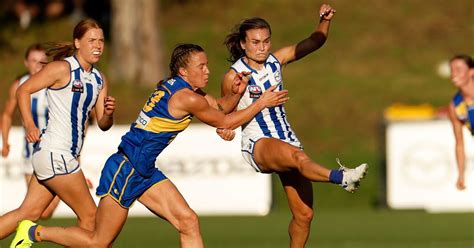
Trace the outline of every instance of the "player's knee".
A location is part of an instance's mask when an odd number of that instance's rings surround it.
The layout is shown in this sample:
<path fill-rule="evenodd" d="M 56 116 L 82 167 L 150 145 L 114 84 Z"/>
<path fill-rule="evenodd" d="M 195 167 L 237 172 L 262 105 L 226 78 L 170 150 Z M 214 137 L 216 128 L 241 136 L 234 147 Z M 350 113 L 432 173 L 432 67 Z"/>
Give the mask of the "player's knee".
<path fill-rule="evenodd" d="M 313 210 L 309 208 L 304 208 L 306 209 L 299 209 L 296 211 L 294 211 L 294 218 L 297 222 L 302 224 L 309 225 L 313 219 L 314 215 L 314 211 Z"/>
<path fill-rule="evenodd" d="M 79 225 L 83 228 L 84 228 L 88 230 L 94 230 L 95 224 L 96 209 L 95 208 L 84 212 L 78 215 L 78 220 L 80 224 Z"/>
<path fill-rule="evenodd" d="M 178 229 L 180 233 L 184 233 L 188 234 L 192 233 L 199 232 L 199 222 L 198 217 L 196 213 L 190 209 L 190 210 L 185 213 L 182 214 L 179 218 L 179 222 Z"/>
<path fill-rule="evenodd" d="M 296 151 L 292 152 L 292 158 L 295 162 L 296 166 L 299 168 L 304 165 L 304 164 L 310 160 L 309 158 L 303 151 L 299 150 L 294 150 Z"/>

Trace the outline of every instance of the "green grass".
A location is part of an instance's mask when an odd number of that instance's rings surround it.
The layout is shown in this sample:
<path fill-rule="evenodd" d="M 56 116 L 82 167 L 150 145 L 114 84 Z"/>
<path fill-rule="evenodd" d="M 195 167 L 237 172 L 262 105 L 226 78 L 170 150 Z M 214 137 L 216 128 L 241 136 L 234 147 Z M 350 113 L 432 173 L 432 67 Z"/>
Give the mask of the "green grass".
<path fill-rule="evenodd" d="M 285 105 L 291 123 L 307 152 L 313 159 L 332 168 L 336 167 L 335 157 L 340 157 L 348 166 L 368 161 L 371 168 L 358 194 L 344 194 L 339 188 L 326 184 L 314 184 L 315 204 L 317 213 L 308 247 L 474 247 L 474 214 L 428 214 L 423 212 L 375 210 L 379 203 L 379 192 L 383 186 L 380 179 L 380 163 L 384 154 L 380 128 L 384 108 L 395 102 L 410 104 L 430 103 L 437 107 L 445 106 L 455 91 L 448 79 L 439 77 L 435 70 L 437 65 L 457 53 L 472 53 L 474 34 L 474 8 L 471 0 L 400 0 L 386 1 L 376 0 L 344 1 L 329 1 L 337 10 L 327 43 L 321 49 L 298 62 L 285 67 L 283 73 L 285 86 L 290 92 L 291 100 Z M 191 42 L 201 44 L 207 51 L 211 73 L 210 83 L 206 90 L 214 95 L 219 95 L 220 80 L 230 64 L 226 62 L 227 52 L 222 42 L 233 25 L 245 17 L 260 16 L 269 21 L 273 30 L 273 47 L 277 48 L 297 42 L 309 35 L 316 25 L 320 1 L 306 0 L 253 0 L 205 1 L 188 1 L 182 6 L 173 1 L 165 1 L 158 25 L 162 27 L 163 54 L 165 66 L 175 43 Z M 203 236 L 208 247 L 288 247 L 287 228 L 289 216 L 284 195 L 279 182 L 275 179 L 273 212 L 268 217 L 201 217 Z M 34 26 L 23 32 L 14 24 L 0 24 L 0 108 L 2 110 L 9 83 L 24 70 L 21 61 L 24 49 L 34 41 L 70 40 L 73 25 L 66 18 Z M 177 234 L 166 222 L 156 219 L 140 219 L 130 218 L 117 242 L 117 247 L 177 247 Z M 138 86 L 112 80 L 110 93 L 117 98 L 116 123 L 127 124 L 134 120 L 151 91 L 151 86 Z M 110 56 L 107 52 L 98 67 L 108 75 L 115 72 L 108 64 Z M 49 223 L 63 225 L 72 224 L 74 220 L 55 220 Z M 15 116 L 15 124 L 20 125 L 19 116 Z M 0 245 L 6 248 L 8 241 L 3 240 Z"/>
<path fill-rule="evenodd" d="M 432 214 L 416 211 L 382 211 L 352 208 L 349 201 L 346 206 L 345 211 L 318 211 L 312 226 L 312 230 L 307 247 L 348 248 L 408 247 L 419 248 L 468 248 L 474 246 L 474 214 Z M 286 210 L 272 212 L 269 216 L 261 217 L 200 217 L 201 227 L 206 247 L 247 248 L 257 248 L 266 247 L 271 248 L 288 247 L 287 227 L 290 217 Z M 114 247 L 178 247 L 178 233 L 166 222 L 157 218 L 130 218 L 115 243 Z M 71 225 L 75 222 L 70 219 L 57 219 L 44 222 L 49 225 Z M 0 242 L 0 247 L 7 247 L 11 237 Z M 58 247 L 47 243 L 34 245 L 34 247 Z"/>

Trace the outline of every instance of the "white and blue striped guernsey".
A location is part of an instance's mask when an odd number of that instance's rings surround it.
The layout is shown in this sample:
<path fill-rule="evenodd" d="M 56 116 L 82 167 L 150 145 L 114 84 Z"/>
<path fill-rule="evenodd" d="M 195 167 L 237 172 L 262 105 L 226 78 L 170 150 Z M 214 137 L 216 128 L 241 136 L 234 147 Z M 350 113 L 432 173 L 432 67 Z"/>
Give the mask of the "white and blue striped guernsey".
<path fill-rule="evenodd" d="M 48 151 L 62 153 L 69 153 L 75 157 L 79 155 L 82 147 L 85 134 L 86 123 L 89 117 L 90 111 L 95 105 L 99 94 L 103 87 L 103 80 L 99 71 L 94 68 L 89 72 L 84 71 L 76 58 L 72 56 L 64 59 L 70 64 L 70 81 L 64 87 L 57 89 L 48 88 L 49 118 L 48 126 L 42 135 L 40 144 L 40 148 Z"/>
<path fill-rule="evenodd" d="M 37 128 L 42 131 L 46 128 L 48 120 L 48 110 L 47 93 L 47 89 L 43 89 L 31 94 L 31 109 L 34 122 Z M 33 143 L 28 143 L 25 138 L 25 143 L 24 148 L 23 155 L 27 160 L 31 156 L 33 149 Z M 18 84 L 19 86 L 26 82 L 30 78 L 30 74 L 26 74 L 19 79 Z"/>
<path fill-rule="evenodd" d="M 248 140 L 255 142 L 259 139 L 265 137 L 270 137 L 278 139 L 298 147 L 302 147 L 299 141 L 287 120 L 284 105 L 275 107 L 267 108 L 258 113 L 251 121 L 242 126 L 242 146 Z M 238 110 L 245 109 L 260 97 L 264 91 L 274 85 L 279 85 L 275 91 L 282 91 L 283 85 L 281 69 L 281 65 L 277 59 L 271 53 L 264 64 L 264 68 L 259 71 L 253 69 L 241 58 L 230 67 L 238 73 L 246 71 L 251 73 L 251 78 L 248 83 L 247 89 L 238 104 Z"/>

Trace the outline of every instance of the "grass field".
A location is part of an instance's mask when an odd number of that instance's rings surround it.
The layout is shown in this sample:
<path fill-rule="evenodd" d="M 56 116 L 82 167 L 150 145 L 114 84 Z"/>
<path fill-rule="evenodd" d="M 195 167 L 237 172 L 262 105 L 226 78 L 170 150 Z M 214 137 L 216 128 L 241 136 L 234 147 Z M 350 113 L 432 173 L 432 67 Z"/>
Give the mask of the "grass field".
<path fill-rule="evenodd" d="M 319 211 L 312 226 L 312 231 L 307 247 L 334 248 L 434 248 L 474 248 L 474 236 L 473 232 L 474 214 L 429 214 L 417 211 L 393 211 L 351 208 L 349 201 L 344 211 Z M 227 248 L 271 248 L 288 247 L 287 226 L 290 214 L 286 211 L 273 211 L 269 216 L 261 217 L 200 217 L 201 225 L 206 247 Z M 114 247 L 145 247 L 178 247 L 178 234 L 167 222 L 157 218 L 130 218 L 115 243 Z M 68 219 L 59 219 L 45 222 L 50 225 L 74 225 L 74 220 Z M 0 241 L 0 247 L 7 247 L 11 238 Z M 33 247 L 58 247 L 46 243 Z"/>
<path fill-rule="evenodd" d="M 291 99 L 286 105 L 290 122 L 311 157 L 329 167 L 336 167 L 334 157 L 339 157 L 349 165 L 367 161 L 372 168 L 357 195 L 348 194 L 331 185 L 314 184 L 316 215 L 308 247 L 378 248 L 409 247 L 474 248 L 474 214 L 429 214 L 422 211 L 392 211 L 379 208 L 379 192 L 383 185 L 379 177 L 384 152 L 380 143 L 380 126 L 385 108 L 395 102 L 410 104 L 430 103 L 436 107 L 445 106 L 454 92 L 449 80 L 436 75 L 436 65 L 457 53 L 473 53 L 474 27 L 474 6 L 471 0 L 363 0 L 357 1 L 337 0 L 328 2 L 338 10 L 331 26 L 329 39 L 321 50 L 283 69 L 285 88 L 289 89 Z M 181 5 L 174 1 L 165 1 L 160 21 L 166 61 L 175 43 L 192 42 L 201 44 L 207 51 L 211 73 L 210 83 L 206 90 L 215 96 L 219 94 L 219 82 L 229 65 L 225 60 L 227 53 L 222 42 L 232 26 L 244 17 L 261 16 L 269 21 L 273 29 L 273 48 L 295 43 L 308 36 L 317 22 L 317 10 L 323 1 L 303 0 L 232 0 L 226 1 L 208 0 L 204 1 L 189 1 Z M 290 218 L 280 184 L 275 181 L 275 201 L 273 211 L 267 217 L 201 217 L 202 235 L 208 247 L 288 247 L 287 225 Z M 9 83 L 24 70 L 21 61 L 24 49 L 33 41 L 69 40 L 73 25 L 66 18 L 32 26 L 28 31 L 19 30 L 15 24 L 0 24 L 0 108 L 2 110 Z M 178 247 L 176 232 L 163 220 L 148 218 L 130 218 L 114 247 Z M 111 82 L 111 94 L 117 98 L 116 123 L 127 124 L 134 120 L 138 111 L 151 91 L 151 86 L 139 87 L 121 82 Z M 114 73 L 108 65 L 108 50 L 98 67 L 108 74 Z M 71 225 L 75 220 L 60 219 L 44 222 L 48 224 Z M 0 241 L 0 247 L 7 247 L 11 238 Z M 15 124 L 21 124 L 16 114 Z M 36 247 L 52 247 L 46 244 Z"/>

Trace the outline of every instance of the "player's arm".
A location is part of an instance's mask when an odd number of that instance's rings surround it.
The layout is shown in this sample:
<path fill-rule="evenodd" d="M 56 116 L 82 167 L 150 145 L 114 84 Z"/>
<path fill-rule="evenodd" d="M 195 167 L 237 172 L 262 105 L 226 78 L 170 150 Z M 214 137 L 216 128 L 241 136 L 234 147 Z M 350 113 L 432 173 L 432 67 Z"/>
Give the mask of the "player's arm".
<path fill-rule="evenodd" d="M 286 90 L 283 91 L 273 92 L 276 88 L 276 86 L 272 86 L 255 102 L 246 109 L 230 113 L 226 115 L 221 111 L 217 110 L 209 105 L 207 101 L 204 97 L 189 90 L 182 90 L 176 93 L 170 100 L 170 104 L 169 108 L 171 113 L 175 116 L 180 116 L 184 113 L 191 113 L 203 122 L 213 127 L 229 129 L 234 129 L 249 121 L 260 111 L 265 108 L 279 105 L 285 103 L 288 99 Z"/>
<path fill-rule="evenodd" d="M 26 139 L 30 142 L 38 142 L 40 132 L 34 123 L 31 110 L 31 94 L 48 87 L 55 88 L 61 88 L 69 82 L 70 76 L 70 68 L 68 63 L 64 61 L 55 61 L 48 64 L 40 71 L 32 76 L 24 83 L 18 87 L 16 94 L 18 105 L 26 132 Z"/>
<path fill-rule="evenodd" d="M 101 130 L 106 131 L 113 125 L 113 114 L 115 110 L 115 98 L 108 96 L 108 82 L 105 75 L 101 74 L 103 81 L 103 87 L 99 95 L 95 106 L 95 110 L 97 122 L 98 125 Z"/>
<path fill-rule="evenodd" d="M 238 74 L 237 72 L 231 69 L 224 76 L 223 80 L 221 84 L 221 96 L 223 96 L 231 94 L 232 90 L 233 80 Z M 235 131 L 231 129 L 216 128 L 216 133 L 223 139 L 227 141 L 233 140 L 235 136 Z M 235 106 L 233 110 L 234 112 L 235 110 Z M 245 88 L 244 91 L 245 93 Z"/>
<path fill-rule="evenodd" d="M 463 126 L 462 122 L 456 117 L 454 104 L 451 102 L 449 106 L 449 118 L 452 124 L 455 140 L 455 153 L 458 171 L 458 177 L 456 185 L 460 189 L 465 189 L 464 181 L 465 159 L 465 154 L 464 145 L 463 134 L 462 130 Z"/>
<path fill-rule="evenodd" d="M 205 93 L 199 89 L 195 92 L 204 96 L 208 102 L 210 106 L 223 112 L 226 114 L 234 111 L 243 93 L 245 92 L 249 77 L 246 77 L 251 73 L 247 72 L 243 72 L 239 73 L 234 73 L 234 75 L 230 77 L 228 73 L 224 77 L 224 82 L 225 80 L 229 81 L 230 86 L 230 90 L 223 94 L 221 98 L 217 99 L 210 95 Z"/>
<path fill-rule="evenodd" d="M 327 39 L 329 31 L 330 22 L 333 16 L 336 11 L 328 4 L 323 4 L 320 8 L 319 13 L 320 19 L 319 24 L 314 32 L 307 38 L 294 45 L 287 46 L 280 49 L 274 52 L 275 57 L 279 60 L 280 64 L 284 65 L 300 59 L 318 49 L 324 44 Z"/>
<path fill-rule="evenodd" d="M 10 86 L 8 94 L 8 98 L 5 104 L 4 110 L 2 114 L 2 123 L 1 127 L 2 135 L 2 157 L 7 157 L 9 153 L 10 147 L 8 140 L 9 140 L 9 132 L 11 127 L 12 121 L 12 116 L 16 107 L 17 103 L 16 96 L 16 91 L 18 87 L 20 81 L 16 80 L 15 79 L 15 82 Z"/>

